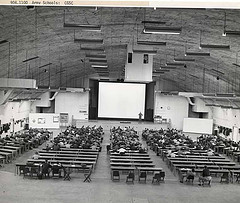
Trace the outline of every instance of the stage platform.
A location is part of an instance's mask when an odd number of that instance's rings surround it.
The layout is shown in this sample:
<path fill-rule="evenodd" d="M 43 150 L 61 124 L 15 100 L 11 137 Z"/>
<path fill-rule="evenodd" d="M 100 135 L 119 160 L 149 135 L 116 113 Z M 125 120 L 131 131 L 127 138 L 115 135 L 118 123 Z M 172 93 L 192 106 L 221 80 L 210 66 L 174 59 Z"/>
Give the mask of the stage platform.
<path fill-rule="evenodd" d="M 144 129 L 146 128 L 151 129 L 166 129 L 171 127 L 170 123 L 157 123 L 142 121 L 126 121 L 108 120 L 75 120 L 76 126 L 77 127 L 79 128 L 83 126 L 94 126 L 94 125 L 98 126 L 102 126 L 105 131 L 109 131 L 110 129 L 111 128 L 115 126 L 116 127 L 120 126 L 122 128 L 127 126 L 133 127 L 136 131 L 140 132 Z"/>

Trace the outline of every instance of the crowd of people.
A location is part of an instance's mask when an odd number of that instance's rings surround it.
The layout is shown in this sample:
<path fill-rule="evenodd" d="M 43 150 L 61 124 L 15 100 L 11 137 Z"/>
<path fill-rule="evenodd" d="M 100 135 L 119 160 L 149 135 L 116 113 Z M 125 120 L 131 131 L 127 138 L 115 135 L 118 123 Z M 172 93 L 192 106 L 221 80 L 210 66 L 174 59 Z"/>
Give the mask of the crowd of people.
<path fill-rule="evenodd" d="M 12 135 L 7 135 L 4 137 L 0 137 L 0 145 L 4 146 L 8 144 L 10 142 L 14 144 L 25 145 L 28 143 L 29 145 L 30 143 L 30 149 L 38 147 L 40 145 L 45 141 L 49 139 L 51 133 L 47 130 L 41 129 L 32 129 L 30 128 L 29 130 L 25 130 L 22 132 L 18 132 L 10 134 Z"/>
<path fill-rule="evenodd" d="M 102 141 L 103 137 L 101 136 L 104 134 L 103 129 L 101 126 L 97 127 L 95 126 L 91 127 L 87 126 L 87 127 L 82 126 L 81 128 L 77 128 L 73 126 L 69 126 L 64 132 L 59 133 L 59 135 L 54 138 L 54 139 L 47 143 L 46 148 L 50 150 L 51 149 L 57 151 L 61 149 L 59 148 L 69 148 L 96 149 L 100 149 L 100 145 Z"/>
<path fill-rule="evenodd" d="M 143 148 L 142 144 L 139 139 L 139 137 L 137 133 L 133 128 L 129 127 L 123 127 L 125 128 L 118 127 L 114 127 L 109 131 L 111 132 L 110 137 L 111 144 L 110 147 L 113 151 L 116 151 L 123 152 L 127 150 L 138 150 L 141 152 L 143 152 L 147 150 Z"/>

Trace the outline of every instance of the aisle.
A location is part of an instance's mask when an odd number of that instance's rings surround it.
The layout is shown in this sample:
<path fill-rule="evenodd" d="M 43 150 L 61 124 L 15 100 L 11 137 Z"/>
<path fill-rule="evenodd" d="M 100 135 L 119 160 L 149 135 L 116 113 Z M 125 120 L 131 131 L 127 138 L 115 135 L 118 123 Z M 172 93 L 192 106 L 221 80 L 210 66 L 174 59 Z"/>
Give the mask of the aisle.
<path fill-rule="evenodd" d="M 156 155 L 156 153 L 152 151 L 148 145 L 147 147 L 146 141 L 144 141 L 143 142 L 142 137 L 143 136 L 139 135 L 141 140 L 142 140 L 142 142 L 143 146 L 147 148 L 148 146 L 148 153 L 153 161 L 153 162 L 155 165 L 155 167 L 158 167 L 163 168 L 163 172 L 164 170 L 166 177 L 165 175 L 165 180 L 168 181 L 178 181 L 178 177 L 174 176 L 172 171 L 168 168 L 166 163 L 163 161 L 161 157 Z"/>
<path fill-rule="evenodd" d="M 96 168 L 94 173 L 92 175 L 93 178 L 96 179 L 105 179 L 110 180 L 110 173 L 109 158 L 107 154 L 106 145 L 109 144 L 110 140 L 110 133 L 109 131 L 105 131 L 105 133 L 103 137 L 104 138 L 102 144 L 102 149 L 99 155 Z"/>

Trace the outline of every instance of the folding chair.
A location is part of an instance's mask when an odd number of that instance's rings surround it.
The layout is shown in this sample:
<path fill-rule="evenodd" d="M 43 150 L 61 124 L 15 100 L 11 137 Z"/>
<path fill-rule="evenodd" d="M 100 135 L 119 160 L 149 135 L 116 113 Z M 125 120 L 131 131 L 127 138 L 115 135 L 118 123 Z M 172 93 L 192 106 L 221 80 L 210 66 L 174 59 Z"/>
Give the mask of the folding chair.
<path fill-rule="evenodd" d="M 120 181 L 120 175 L 119 171 L 113 171 L 112 174 L 112 179 L 113 181 L 116 180 Z M 115 179 L 115 177 L 116 177 L 116 178 Z"/>
<path fill-rule="evenodd" d="M 161 171 L 160 174 L 160 181 L 163 181 L 164 183 L 165 173 L 166 172 Z"/>
<path fill-rule="evenodd" d="M 194 177 L 193 175 L 189 175 L 186 179 L 185 183 L 186 182 L 192 182 L 193 185 Z"/>
<path fill-rule="evenodd" d="M 86 179 L 82 182 L 91 182 L 91 177 L 92 169 L 91 169 L 88 174 L 84 174 L 85 178 Z"/>
<path fill-rule="evenodd" d="M 134 182 L 135 176 L 133 172 L 129 172 L 128 177 L 127 175 L 126 181 L 127 183 L 130 182 L 134 184 Z"/>
<path fill-rule="evenodd" d="M 153 175 L 152 184 L 156 183 L 159 184 L 160 184 L 160 173 L 155 173 L 154 177 Z"/>
<path fill-rule="evenodd" d="M 69 180 L 70 182 L 71 178 L 70 176 L 71 172 L 70 168 L 63 168 L 64 172 L 64 180 Z"/>
<path fill-rule="evenodd" d="M 145 171 L 141 171 L 143 172 L 140 172 L 139 179 L 139 181 L 140 183 L 142 178 L 143 180 L 143 182 L 146 183 L 147 176 L 147 172 Z"/>

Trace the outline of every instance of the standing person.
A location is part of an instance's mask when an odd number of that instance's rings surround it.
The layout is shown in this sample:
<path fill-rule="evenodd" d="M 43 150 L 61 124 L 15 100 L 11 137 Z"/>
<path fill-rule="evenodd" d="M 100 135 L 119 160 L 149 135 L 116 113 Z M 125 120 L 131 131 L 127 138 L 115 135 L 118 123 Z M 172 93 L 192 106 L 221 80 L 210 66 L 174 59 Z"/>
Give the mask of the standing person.
<path fill-rule="evenodd" d="M 138 115 L 139 115 L 139 120 L 141 123 L 142 119 L 143 113 L 142 115 L 141 111 Z"/>

